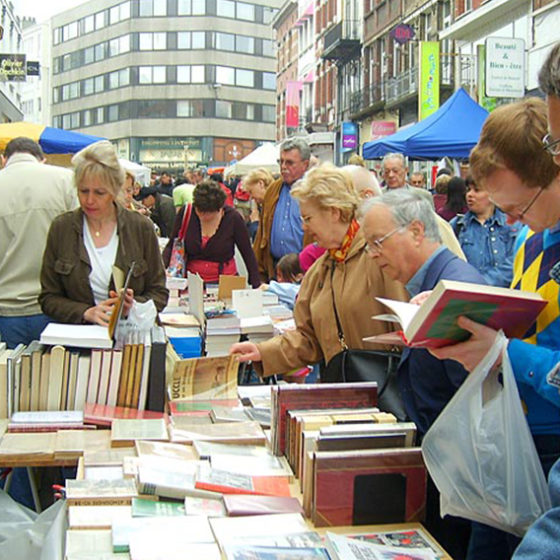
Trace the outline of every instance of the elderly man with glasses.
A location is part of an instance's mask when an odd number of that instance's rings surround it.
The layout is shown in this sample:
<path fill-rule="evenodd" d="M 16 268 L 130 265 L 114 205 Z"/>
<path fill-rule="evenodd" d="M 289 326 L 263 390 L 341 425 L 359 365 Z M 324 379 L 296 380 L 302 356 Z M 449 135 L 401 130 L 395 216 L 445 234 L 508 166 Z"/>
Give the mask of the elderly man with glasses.
<path fill-rule="evenodd" d="M 411 297 L 434 288 L 438 281 L 444 279 L 485 284 L 484 278 L 478 271 L 442 245 L 434 210 L 418 191 L 390 191 L 379 197 L 370 198 L 364 203 L 362 227 L 367 244 L 366 250 L 387 276 L 404 284 Z M 426 350 L 405 348 L 398 369 L 398 380 L 407 413 L 416 424 L 421 439 L 467 376 L 467 371 L 457 362 L 450 360 L 439 360 Z M 464 558 L 466 550 L 470 524 L 462 519 L 446 518 L 442 521 L 439 515 L 439 495 L 431 482 L 428 487 L 427 515 L 426 526 L 442 544 L 454 559 Z"/>

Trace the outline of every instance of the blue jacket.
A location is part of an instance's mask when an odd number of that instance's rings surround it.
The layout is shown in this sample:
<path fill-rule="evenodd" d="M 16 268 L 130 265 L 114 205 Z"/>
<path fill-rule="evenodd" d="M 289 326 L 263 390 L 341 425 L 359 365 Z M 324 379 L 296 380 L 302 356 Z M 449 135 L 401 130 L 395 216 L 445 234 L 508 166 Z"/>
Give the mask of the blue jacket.
<path fill-rule="evenodd" d="M 513 276 L 513 261 L 515 240 L 520 229 L 520 224 L 509 225 L 506 221 L 506 215 L 496 207 L 494 214 L 482 224 L 478 220 L 475 214 L 469 211 L 463 216 L 453 218 L 450 223 L 459 241 L 468 262 L 482 274 L 489 285 L 509 287 Z"/>
<path fill-rule="evenodd" d="M 558 560 L 560 556 L 560 462 L 559 459 L 552 468 L 549 474 L 549 488 L 552 508 L 537 520 L 529 529 L 513 556 L 513 560 Z"/>
<path fill-rule="evenodd" d="M 426 350 L 405 348 L 398 369 L 398 379 L 406 410 L 410 419 L 416 423 L 419 435 L 423 436 L 454 394 L 466 377 L 467 371 L 455 360 L 439 360 Z M 469 264 L 456 256 L 446 249 L 437 255 L 430 265 L 420 291 L 432 290 L 440 279 L 486 284 L 485 280 L 478 271 Z"/>

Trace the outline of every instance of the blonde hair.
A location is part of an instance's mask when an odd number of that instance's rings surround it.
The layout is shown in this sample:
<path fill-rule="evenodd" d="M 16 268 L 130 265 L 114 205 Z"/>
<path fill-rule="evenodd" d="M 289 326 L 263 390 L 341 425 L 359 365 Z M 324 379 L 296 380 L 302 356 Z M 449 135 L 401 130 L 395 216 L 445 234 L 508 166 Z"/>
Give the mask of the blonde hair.
<path fill-rule="evenodd" d="M 329 163 L 325 163 L 308 171 L 302 180 L 297 182 L 291 189 L 291 195 L 301 201 L 311 201 L 315 203 L 321 208 L 338 208 L 341 215 L 341 221 L 349 223 L 354 217 L 360 201 L 349 173 Z"/>
<path fill-rule="evenodd" d="M 442 174 L 436 179 L 434 187 L 437 194 L 447 194 L 447 191 L 448 185 L 451 179 L 451 176 L 446 174 Z"/>
<path fill-rule="evenodd" d="M 247 173 L 243 178 L 243 185 L 253 184 L 262 180 L 266 189 L 274 179 L 272 175 L 269 171 L 264 168 L 257 168 Z"/>
<path fill-rule="evenodd" d="M 74 168 L 74 179 L 76 187 L 79 187 L 87 178 L 94 177 L 100 180 L 110 191 L 116 200 L 120 198 L 121 192 L 125 179 L 125 172 L 119 162 L 117 153 L 113 145 L 108 140 L 103 140 L 94 143 L 84 148 L 73 156 L 72 161 Z"/>

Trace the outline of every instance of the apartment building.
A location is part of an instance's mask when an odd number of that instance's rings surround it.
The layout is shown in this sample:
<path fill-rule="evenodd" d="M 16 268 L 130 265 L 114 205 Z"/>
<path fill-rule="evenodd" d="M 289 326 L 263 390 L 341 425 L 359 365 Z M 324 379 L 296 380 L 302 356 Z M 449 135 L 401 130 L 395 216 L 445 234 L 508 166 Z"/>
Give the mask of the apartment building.
<path fill-rule="evenodd" d="M 281 0 L 253 0 L 245 2 L 233 0 L 100 0 L 80 5 L 52 18 L 53 39 L 52 54 L 52 122 L 54 126 L 106 137 L 117 145 L 120 156 L 159 169 L 179 170 L 186 166 L 227 164 L 248 154 L 261 142 L 275 140 L 276 110 L 276 57 L 271 24 Z"/>

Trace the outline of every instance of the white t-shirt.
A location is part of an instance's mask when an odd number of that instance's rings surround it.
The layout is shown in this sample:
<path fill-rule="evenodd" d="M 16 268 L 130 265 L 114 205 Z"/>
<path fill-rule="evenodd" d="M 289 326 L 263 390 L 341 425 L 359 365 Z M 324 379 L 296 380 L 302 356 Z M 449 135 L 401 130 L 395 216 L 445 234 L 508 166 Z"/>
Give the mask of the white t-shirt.
<path fill-rule="evenodd" d="M 109 298 L 109 286 L 112 274 L 112 268 L 116 257 L 118 245 L 118 237 L 116 224 L 108 244 L 103 247 L 96 247 L 84 216 L 83 229 L 83 234 L 85 246 L 91 263 L 91 271 L 89 277 L 90 284 L 96 305 Z"/>

